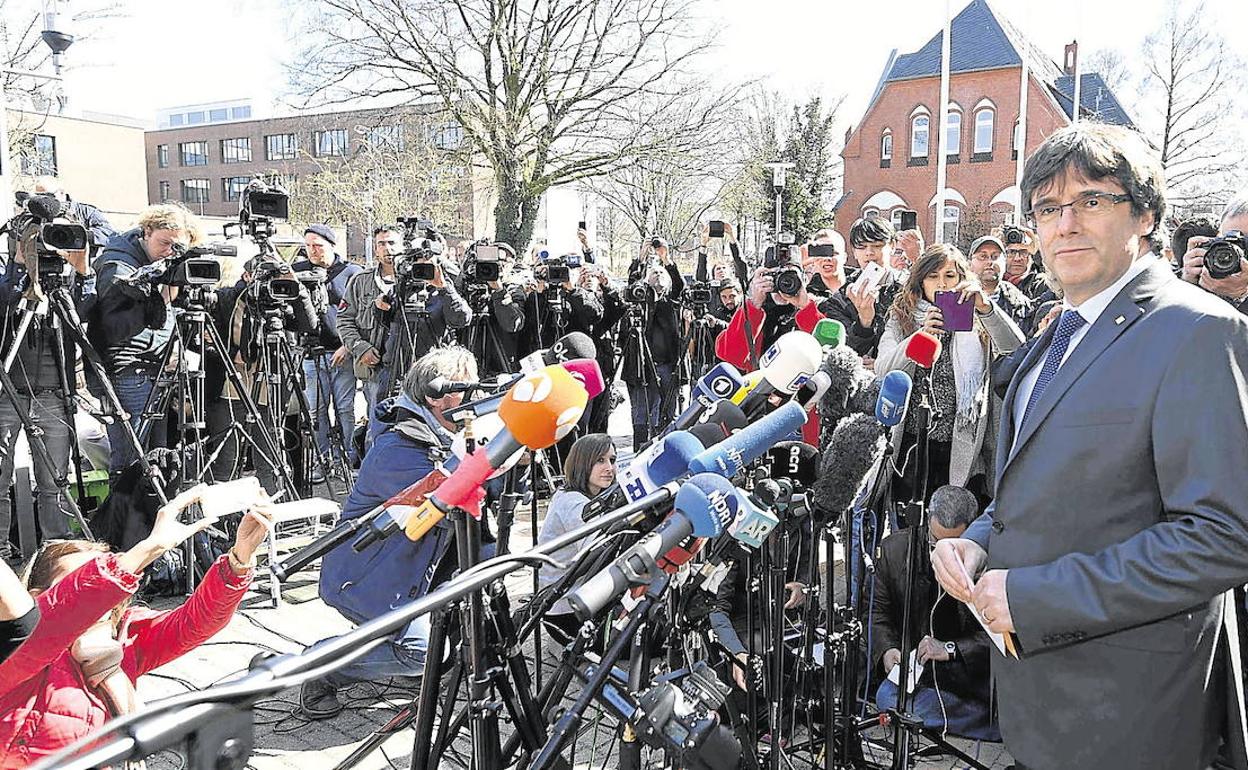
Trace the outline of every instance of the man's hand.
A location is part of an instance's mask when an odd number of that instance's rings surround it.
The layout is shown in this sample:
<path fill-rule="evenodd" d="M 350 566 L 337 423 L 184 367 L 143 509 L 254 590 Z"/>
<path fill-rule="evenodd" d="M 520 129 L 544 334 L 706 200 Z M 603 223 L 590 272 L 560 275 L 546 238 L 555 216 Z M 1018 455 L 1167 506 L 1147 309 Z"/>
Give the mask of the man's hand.
<path fill-rule="evenodd" d="M 803 582 L 793 581 L 785 584 L 785 588 L 788 593 L 787 599 L 784 605 L 785 610 L 801 607 L 806 601 L 806 586 Z"/>
<path fill-rule="evenodd" d="M 863 367 L 869 371 L 873 371 L 875 364 L 875 358 L 869 355 L 864 355 L 861 359 Z"/>
<path fill-rule="evenodd" d="M 79 275 L 86 275 L 88 271 L 87 266 L 87 260 L 88 250 L 84 249 L 78 250 L 63 250 L 57 249 L 57 253 L 70 264 Z"/>
<path fill-rule="evenodd" d="M 380 363 L 380 354 L 375 348 L 371 348 L 359 358 L 361 364 L 368 366 L 374 366 Z"/>
<path fill-rule="evenodd" d="M 965 303 L 969 297 L 974 299 L 976 312 L 982 315 L 987 315 L 992 309 L 991 301 L 979 281 L 972 278 L 961 282 L 952 291 L 961 292 L 958 303 Z"/>
<path fill-rule="evenodd" d="M 804 309 L 812 300 L 804 285 L 798 294 L 792 296 L 781 294 L 776 294 L 784 304 L 790 304 L 798 310 Z"/>
<path fill-rule="evenodd" d="M 1061 304 L 1055 304 L 1042 318 L 1038 320 L 1033 336 L 1040 336 L 1055 319 L 1059 317 L 1063 309 Z"/>
<path fill-rule="evenodd" d="M 331 366 L 336 368 L 341 366 L 350 358 L 350 351 L 345 345 L 339 347 L 333 354 L 331 358 Z"/>
<path fill-rule="evenodd" d="M 901 659 L 901 651 L 897 648 L 891 648 L 886 651 L 882 657 L 882 664 L 885 675 L 899 664 Z"/>
<path fill-rule="evenodd" d="M 761 309 L 767 297 L 774 289 L 774 281 L 769 271 L 765 268 L 759 268 L 755 273 L 750 282 L 749 295 L 749 301 L 757 308 Z"/>
<path fill-rule="evenodd" d="M 1248 292 L 1248 260 L 1241 259 L 1240 272 L 1221 279 L 1216 279 L 1209 276 L 1207 270 L 1203 271 L 1199 280 L 1199 285 L 1206 290 L 1217 295 L 1234 300 L 1241 300 Z"/>
<path fill-rule="evenodd" d="M 499 281 L 490 281 L 486 283 L 488 287 L 491 291 L 498 291 L 502 289 L 502 283 Z"/>
<path fill-rule="evenodd" d="M 995 569 L 985 572 L 977 581 L 973 591 L 971 603 L 977 608 L 991 631 L 1004 634 L 1015 632 L 1006 591 L 1008 570 Z"/>
<path fill-rule="evenodd" d="M 972 580 L 987 561 L 987 552 L 975 542 L 964 538 L 946 538 L 938 541 L 932 555 L 933 570 L 938 581 L 950 596 L 965 603 L 971 603 L 974 587 L 968 578 Z"/>
<path fill-rule="evenodd" d="M 875 318 L 875 305 L 878 299 L 878 288 L 870 288 L 865 284 L 859 288 L 852 285 L 846 289 L 846 295 L 857 310 L 860 324 L 864 327 L 871 328 Z"/>
<path fill-rule="evenodd" d="M 709 228 L 709 223 L 702 223 L 700 230 L 700 242 L 702 247 L 704 248 L 708 246 L 710 241 Z"/>
<path fill-rule="evenodd" d="M 951 657 L 945 647 L 943 642 L 936 639 L 930 636 L 925 636 L 920 642 L 917 648 L 918 652 L 918 663 L 924 664 L 930 661 L 949 661 Z"/>
<path fill-rule="evenodd" d="M 586 230 L 577 228 L 577 237 L 582 247 L 583 251 L 589 250 L 588 235 Z"/>
<path fill-rule="evenodd" d="M 724 238 L 730 243 L 736 243 L 735 233 L 733 227 L 729 222 L 725 221 L 724 223 Z"/>
<path fill-rule="evenodd" d="M 1188 248 L 1182 259 L 1182 267 L 1181 276 L 1183 280 L 1193 283 L 1198 283 L 1204 273 L 1204 261 L 1205 251 L 1204 244 L 1211 240 L 1208 236 L 1192 236 L 1188 242 Z"/>
<path fill-rule="evenodd" d="M 380 310 L 384 311 L 388 311 L 391 309 L 391 305 L 384 294 L 377 296 L 375 302 L 375 307 Z"/>
<path fill-rule="evenodd" d="M 432 287 L 436 289 L 445 289 L 447 284 L 445 280 L 441 264 L 435 262 L 433 267 L 435 267 L 433 280 L 429 282 Z"/>

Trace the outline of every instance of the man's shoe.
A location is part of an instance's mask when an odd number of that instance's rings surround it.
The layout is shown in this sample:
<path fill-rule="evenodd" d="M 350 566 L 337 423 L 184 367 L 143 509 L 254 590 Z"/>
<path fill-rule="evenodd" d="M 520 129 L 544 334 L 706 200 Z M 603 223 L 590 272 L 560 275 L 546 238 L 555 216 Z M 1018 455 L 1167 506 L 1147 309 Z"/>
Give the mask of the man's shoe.
<path fill-rule="evenodd" d="M 301 687 L 299 697 L 300 708 L 304 715 L 313 720 L 327 719 L 337 715 L 343 710 L 343 706 L 336 696 L 337 688 L 324 679 L 315 679 L 304 683 Z"/>
<path fill-rule="evenodd" d="M 309 475 L 309 483 L 314 484 L 320 484 L 325 482 L 325 475 L 319 468 L 311 471 Z"/>

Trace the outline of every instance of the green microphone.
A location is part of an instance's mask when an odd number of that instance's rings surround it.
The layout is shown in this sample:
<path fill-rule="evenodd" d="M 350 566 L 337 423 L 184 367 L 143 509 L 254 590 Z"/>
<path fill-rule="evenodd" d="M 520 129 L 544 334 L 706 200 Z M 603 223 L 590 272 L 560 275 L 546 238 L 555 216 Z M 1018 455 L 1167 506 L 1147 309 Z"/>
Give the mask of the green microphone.
<path fill-rule="evenodd" d="M 845 327 L 841 322 L 833 319 L 823 318 L 817 322 L 812 333 L 821 346 L 834 348 L 843 345 L 845 338 Z"/>

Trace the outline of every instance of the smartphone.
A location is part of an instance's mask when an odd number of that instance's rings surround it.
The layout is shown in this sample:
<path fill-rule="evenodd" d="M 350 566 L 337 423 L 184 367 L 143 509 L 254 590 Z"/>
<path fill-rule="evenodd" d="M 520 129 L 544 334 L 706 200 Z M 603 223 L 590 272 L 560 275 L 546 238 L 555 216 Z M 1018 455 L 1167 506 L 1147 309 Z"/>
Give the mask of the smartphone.
<path fill-rule="evenodd" d="M 899 230 L 907 230 L 916 229 L 917 225 L 917 212 L 913 211 L 902 211 L 900 217 Z"/>
<path fill-rule="evenodd" d="M 588 230 L 586 221 L 578 221 L 578 229 L 584 231 Z"/>
<path fill-rule="evenodd" d="M 708 237 L 717 238 L 723 237 L 725 233 L 723 221 L 715 220 L 711 220 L 708 224 Z"/>
<path fill-rule="evenodd" d="M 966 302 L 960 302 L 961 292 L 945 292 L 935 293 L 935 303 L 942 313 L 944 330 L 958 332 L 971 331 L 973 327 L 974 301 L 968 298 Z"/>
<path fill-rule="evenodd" d="M 855 291 L 861 292 L 865 286 L 870 290 L 874 289 L 879 285 L 885 274 L 884 268 L 877 263 L 873 262 L 868 262 L 862 268 L 854 285 Z"/>
<path fill-rule="evenodd" d="M 835 244 L 813 244 L 808 247 L 808 256 L 814 258 L 823 258 L 836 257 L 839 253 Z M 876 263 L 869 263 L 874 265 Z"/>

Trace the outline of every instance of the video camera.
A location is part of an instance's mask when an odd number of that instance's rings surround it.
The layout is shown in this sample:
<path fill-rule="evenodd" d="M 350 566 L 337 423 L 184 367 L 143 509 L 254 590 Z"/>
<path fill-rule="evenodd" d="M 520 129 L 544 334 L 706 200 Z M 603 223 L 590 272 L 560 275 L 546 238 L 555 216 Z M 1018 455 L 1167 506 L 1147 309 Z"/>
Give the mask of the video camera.
<path fill-rule="evenodd" d="M 212 257 L 237 256 L 237 247 L 230 244 L 210 244 L 189 248 L 179 243 L 175 243 L 170 257 L 142 267 L 129 275 L 119 279 L 134 288 L 149 290 L 152 286 L 162 284 L 178 287 L 206 287 L 216 285 L 221 279 L 221 265 Z"/>
<path fill-rule="evenodd" d="M 466 283 L 470 284 L 483 285 L 501 280 L 501 260 L 503 251 L 499 245 L 483 242 L 479 242 L 471 248 L 465 259 L 463 276 Z"/>
<path fill-rule="evenodd" d="M 308 295 L 314 299 L 314 306 L 321 310 L 316 299 L 324 293 L 321 289 L 327 277 L 326 270 L 319 268 L 295 272 L 289 264 L 277 260 L 265 259 L 256 262 L 251 269 L 253 279 L 250 289 L 253 298 L 259 300 L 261 305 L 271 307 L 299 300 L 301 286 L 307 287 Z"/>
<path fill-rule="evenodd" d="M 713 293 L 712 284 L 707 282 L 693 282 L 686 284 L 684 298 L 688 305 L 698 308 L 703 308 L 710 305 L 713 299 Z"/>
<path fill-rule="evenodd" d="M 1219 279 L 1227 278 L 1242 271 L 1242 262 L 1248 252 L 1248 237 L 1242 231 L 1231 231 L 1220 237 L 1215 238 L 1205 243 L 1204 265 L 1210 278 Z"/>
<path fill-rule="evenodd" d="M 559 285 L 570 281 L 570 270 L 581 266 L 581 256 L 577 254 L 571 254 L 555 258 L 549 257 L 549 252 L 541 252 L 541 262 L 534 270 L 534 275 L 536 279 L 550 284 Z"/>
<path fill-rule="evenodd" d="M 799 266 L 792 264 L 793 259 L 800 260 L 801 254 L 800 247 L 796 246 L 794 234 L 782 231 L 778 236 L 776 246 L 766 249 L 763 267 L 771 272 L 775 291 L 786 296 L 798 296 L 806 284 L 803 273 Z"/>
<path fill-rule="evenodd" d="M 34 245 L 38 274 L 45 276 L 63 273 L 67 264 L 57 250 L 70 251 L 85 250 L 90 247 L 90 239 L 85 227 L 64 215 L 64 207 L 60 199 L 50 194 L 40 194 L 34 195 L 18 192 L 14 200 L 21 209 L 4 228 L 20 240 L 27 240 Z"/>
<path fill-rule="evenodd" d="M 239 198 L 239 228 L 254 240 L 262 245 L 276 233 L 275 223 L 280 220 L 286 220 L 289 216 L 289 195 L 279 186 L 267 183 L 263 179 L 255 178 L 242 191 Z"/>

